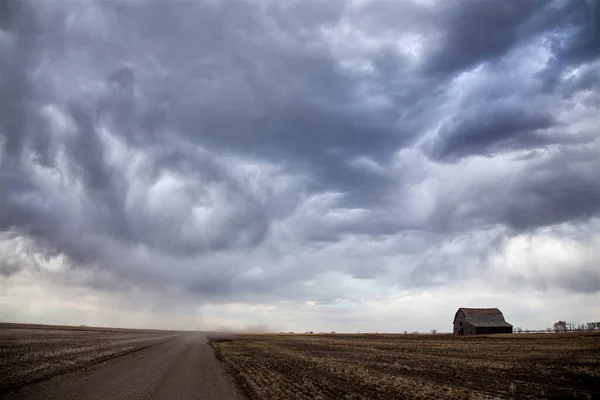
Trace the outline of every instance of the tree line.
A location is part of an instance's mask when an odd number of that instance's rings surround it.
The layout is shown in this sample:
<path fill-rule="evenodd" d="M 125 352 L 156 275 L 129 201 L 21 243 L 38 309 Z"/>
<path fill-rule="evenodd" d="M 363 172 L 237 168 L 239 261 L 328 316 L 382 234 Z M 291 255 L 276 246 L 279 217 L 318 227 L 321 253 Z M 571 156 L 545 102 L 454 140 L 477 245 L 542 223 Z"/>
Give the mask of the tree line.
<path fill-rule="evenodd" d="M 565 332 L 588 331 L 600 331 L 600 322 L 595 322 L 579 323 L 563 321 L 558 321 L 553 324 L 553 328 L 549 327 L 544 330 L 536 330 L 524 329 L 520 327 L 516 327 L 514 330 L 514 333 L 534 333 L 545 332 L 549 333 L 554 332 L 558 333 Z"/>
<path fill-rule="evenodd" d="M 552 325 L 555 332 L 583 331 L 587 330 L 589 331 L 600 330 L 600 322 L 596 322 L 578 323 L 562 321 L 558 321 Z"/>

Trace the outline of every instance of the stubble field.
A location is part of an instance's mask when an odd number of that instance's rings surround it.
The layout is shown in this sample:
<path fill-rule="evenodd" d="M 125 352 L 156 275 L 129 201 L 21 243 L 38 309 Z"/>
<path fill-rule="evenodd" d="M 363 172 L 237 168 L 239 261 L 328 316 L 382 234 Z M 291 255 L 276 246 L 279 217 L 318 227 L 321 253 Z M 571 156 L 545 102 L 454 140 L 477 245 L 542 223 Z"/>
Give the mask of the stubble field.
<path fill-rule="evenodd" d="M 211 344 L 251 399 L 290 399 L 295 398 L 318 399 L 487 399 L 495 398 L 524 399 L 550 398 L 555 399 L 573 398 L 590 399 L 600 398 L 600 335 L 591 333 L 567 334 L 497 335 L 458 338 L 450 335 L 338 335 L 241 335 L 230 341 L 216 341 Z"/>
<path fill-rule="evenodd" d="M 161 331 L 100 328 L 9 324 L 0 324 L 0 394 L 44 379 L 59 374 L 152 346 L 175 336 L 176 332 Z"/>

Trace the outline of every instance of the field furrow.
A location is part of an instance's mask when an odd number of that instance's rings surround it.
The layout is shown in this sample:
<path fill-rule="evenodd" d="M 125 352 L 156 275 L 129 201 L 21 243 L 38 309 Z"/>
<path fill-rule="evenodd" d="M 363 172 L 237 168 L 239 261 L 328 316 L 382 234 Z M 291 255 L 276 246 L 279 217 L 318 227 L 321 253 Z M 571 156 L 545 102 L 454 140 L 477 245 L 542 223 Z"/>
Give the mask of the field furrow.
<path fill-rule="evenodd" d="M 600 335 L 591 333 L 575 334 L 521 335 L 497 335 L 462 338 L 445 335 L 290 335 L 241 335 L 232 341 L 213 343 L 221 358 L 230 368 L 253 399 L 286 399 L 295 398 L 318 399 L 477 399 L 600 398 Z"/>

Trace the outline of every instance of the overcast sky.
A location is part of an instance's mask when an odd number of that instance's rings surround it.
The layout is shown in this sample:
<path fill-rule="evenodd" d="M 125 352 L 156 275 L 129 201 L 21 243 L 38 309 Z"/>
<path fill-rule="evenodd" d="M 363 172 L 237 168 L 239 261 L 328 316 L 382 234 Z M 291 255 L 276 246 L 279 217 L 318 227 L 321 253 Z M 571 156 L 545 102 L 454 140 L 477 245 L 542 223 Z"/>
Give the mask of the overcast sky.
<path fill-rule="evenodd" d="M 295 331 L 449 331 L 457 307 L 499 307 L 514 326 L 542 330 L 560 319 L 579 322 L 596 321 L 600 315 L 600 5 L 597 1 L 300 0 L 296 1 L 141 0 L 10 0 L 0 2 L 0 318 L 7 321 L 195 329 L 259 329 Z"/>

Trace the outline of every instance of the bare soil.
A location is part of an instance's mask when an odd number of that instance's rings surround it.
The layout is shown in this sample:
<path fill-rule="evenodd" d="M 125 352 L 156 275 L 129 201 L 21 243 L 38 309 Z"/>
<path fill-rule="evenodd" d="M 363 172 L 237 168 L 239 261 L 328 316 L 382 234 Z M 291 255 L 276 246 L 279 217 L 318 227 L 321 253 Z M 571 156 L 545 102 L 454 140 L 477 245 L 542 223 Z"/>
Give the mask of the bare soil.
<path fill-rule="evenodd" d="M 241 335 L 230 341 L 220 341 L 211 344 L 251 399 L 465 399 L 531 399 L 600 398 L 600 334 L 574 334 L 496 335 L 469 337 L 454 337 L 450 335 L 341 335 Z"/>

